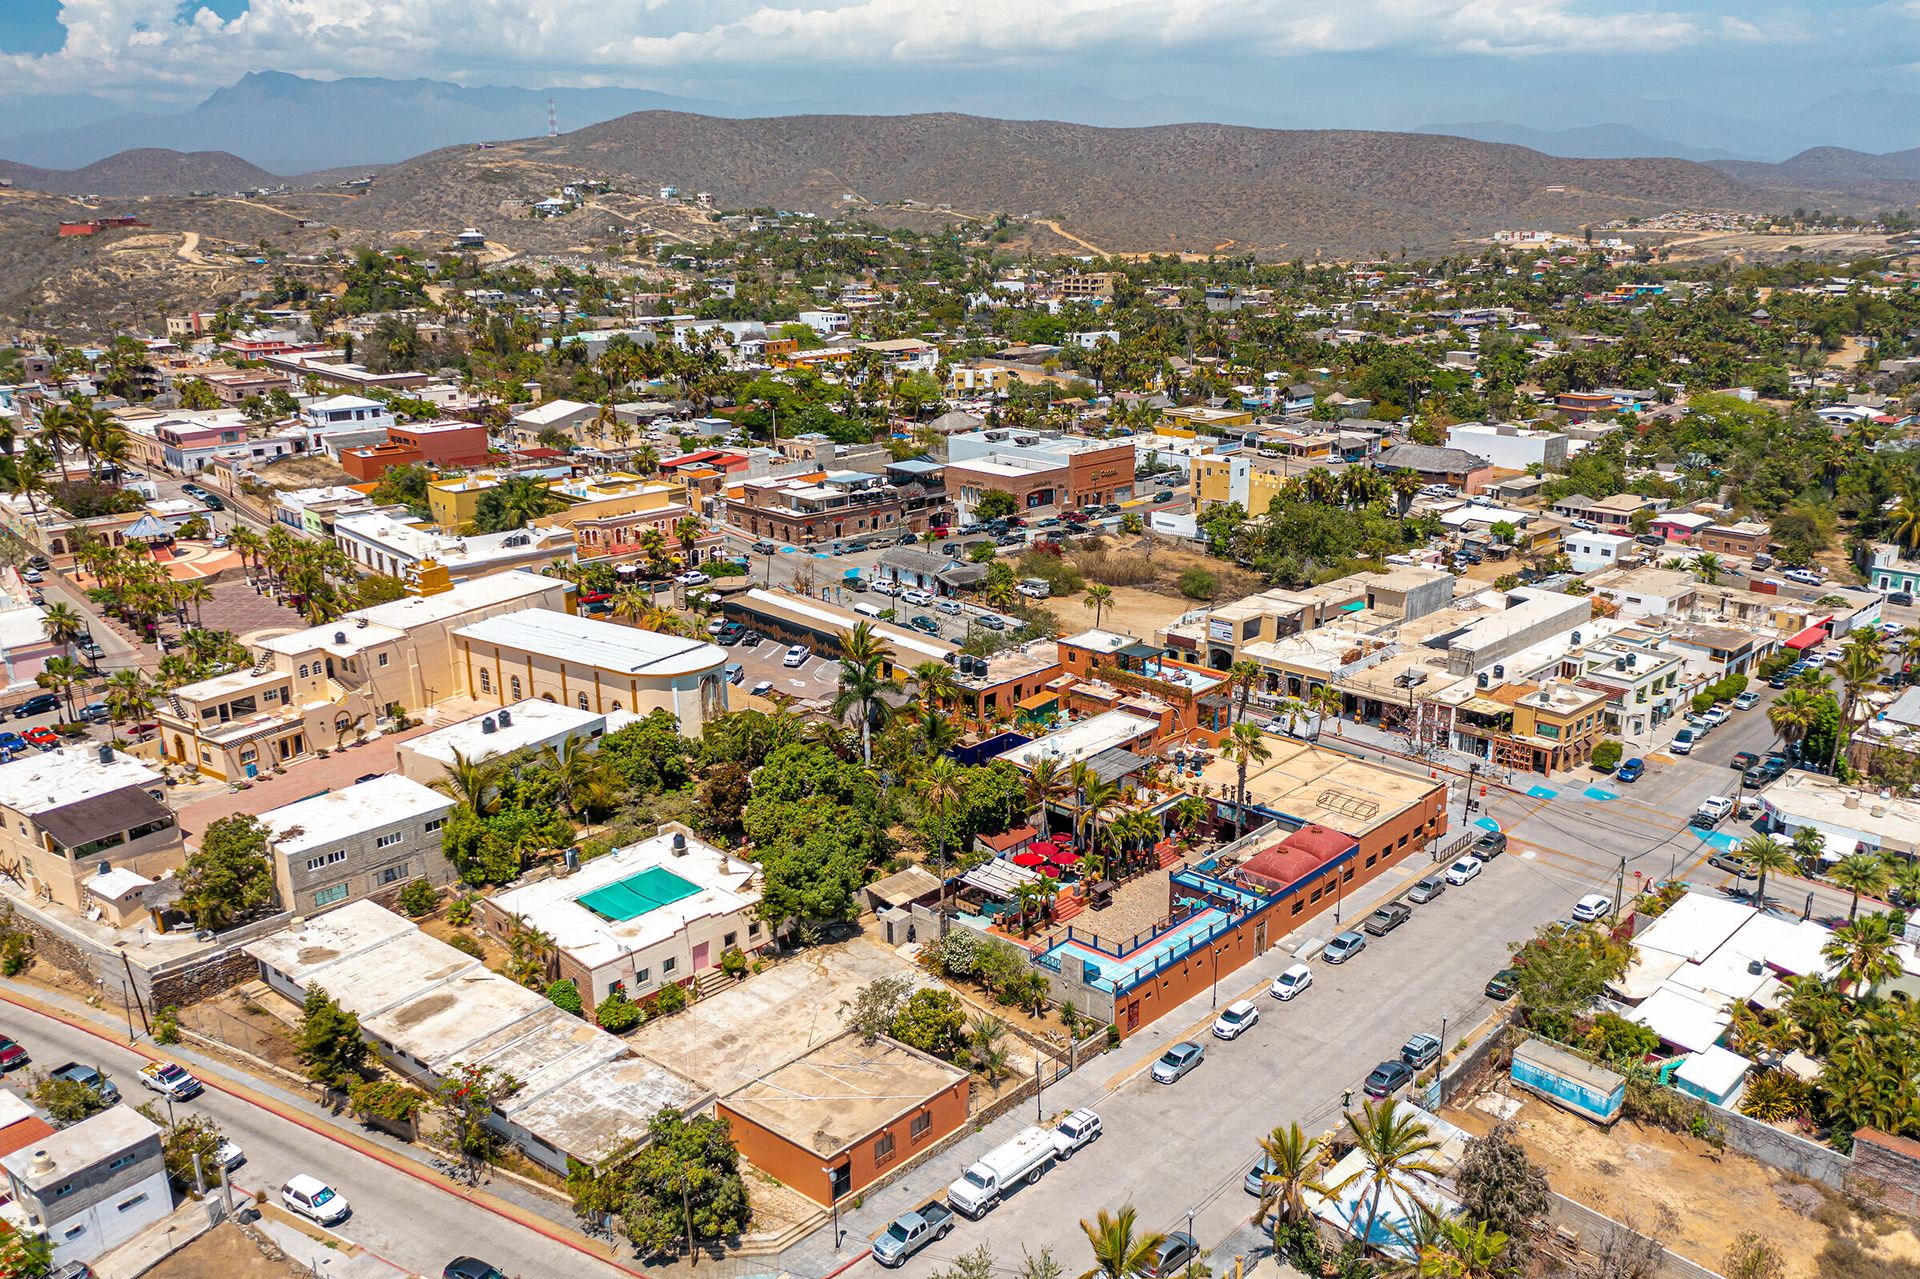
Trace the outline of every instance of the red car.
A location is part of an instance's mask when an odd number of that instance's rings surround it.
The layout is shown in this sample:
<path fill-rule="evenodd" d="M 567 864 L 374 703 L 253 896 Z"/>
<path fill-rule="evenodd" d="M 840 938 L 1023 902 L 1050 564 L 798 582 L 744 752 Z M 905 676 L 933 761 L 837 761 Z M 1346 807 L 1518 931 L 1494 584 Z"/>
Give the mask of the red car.
<path fill-rule="evenodd" d="M 27 1051 L 17 1043 L 9 1038 L 0 1035 L 0 1072 L 6 1072 L 28 1064 L 29 1058 Z"/>
<path fill-rule="evenodd" d="M 39 726 L 26 731 L 23 735 L 27 741 L 44 749 L 52 749 L 59 744 L 59 736 L 51 729 L 44 726 Z"/>
<path fill-rule="evenodd" d="M 603 602 L 611 599 L 611 592 L 587 592 L 579 595 L 579 601 L 581 604 Z"/>

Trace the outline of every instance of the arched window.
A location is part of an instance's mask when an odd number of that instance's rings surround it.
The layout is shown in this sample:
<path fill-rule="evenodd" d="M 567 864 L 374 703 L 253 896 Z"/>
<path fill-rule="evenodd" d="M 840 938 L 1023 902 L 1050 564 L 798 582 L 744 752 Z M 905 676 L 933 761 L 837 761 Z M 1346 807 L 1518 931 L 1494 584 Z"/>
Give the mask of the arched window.
<path fill-rule="evenodd" d="M 540 699 L 550 704 L 557 704 L 555 697 L 549 693 L 543 693 Z"/>
<path fill-rule="evenodd" d="M 483 668 L 479 673 L 479 688 L 482 693 L 491 693 L 491 679 L 489 670 Z"/>
<path fill-rule="evenodd" d="M 519 676 L 515 675 L 510 677 L 510 696 L 517 701 L 521 699 L 522 691 L 521 680 Z"/>
<path fill-rule="evenodd" d="M 589 710 L 589 700 L 586 692 L 580 692 L 577 697 L 578 706 L 581 710 Z"/>
<path fill-rule="evenodd" d="M 622 704 L 617 700 L 611 703 L 611 710 L 616 711 L 622 710 Z"/>
<path fill-rule="evenodd" d="M 299 668 L 298 673 L 300 678 L 305 679 L 309 677 L 310 673 L 309 665 L 303 664 Z"/>

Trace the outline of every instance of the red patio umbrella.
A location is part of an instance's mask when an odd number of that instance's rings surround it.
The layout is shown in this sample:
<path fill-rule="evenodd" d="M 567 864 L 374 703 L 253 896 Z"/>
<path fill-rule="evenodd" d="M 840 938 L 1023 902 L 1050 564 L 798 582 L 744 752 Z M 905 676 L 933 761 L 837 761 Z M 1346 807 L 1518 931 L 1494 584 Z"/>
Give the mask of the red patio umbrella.
<path fill-rule="evenodd" d="M 1047 858 L 1036 851 L 1028 850 L 1015 855 L 1010 859 L 1014 865 L 1025 868 L 1033 868 L 1046 864 Z"/>
<path fill-rule="evenodd" d="M 1053 853 L 1057 851 L 1059 845 L 1050 840 L 1036 840 L 1028 846 L 1029 850 L 1037 853 L 1043 857 L 1051 857 Z"/>
<path fill-rule="evenodd" d="M 1058 866 L 1071 866 L 1076 864 L 1083 855 L 1070 849 L 1062 849 L 1056 848 L 1047 855 L 1047 860 L 1052 864 Z"/>

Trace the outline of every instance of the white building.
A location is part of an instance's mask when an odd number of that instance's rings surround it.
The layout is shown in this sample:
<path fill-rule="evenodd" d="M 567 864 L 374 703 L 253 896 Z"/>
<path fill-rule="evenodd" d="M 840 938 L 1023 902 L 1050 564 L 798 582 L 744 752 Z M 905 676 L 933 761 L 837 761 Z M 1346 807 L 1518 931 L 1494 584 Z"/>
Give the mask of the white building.
<path fill-rule="evenodd" d="M 476 918 L 480 928 L 505 942 L 518 926 L 532 927 L 554 939 L 560 976 L 572 979 L 586 1002 L 596 1005 L 616 989 L 640 1001 L 670 984 L 689 984 L 717 968 L 730 949 L 751 957 L 773 941 L 772 931 L 754 915 L 760 900 L 758 868 L 692 836 L 685 828 L 669 826 L 654 837 L 587 862 L 577 874 L 513 888 L 481 902 Z"/>
<path fill-rule="evenodd" d="M 798 312 L 797 322 L 813 329 L 824 338 L 848 331 L 851 323 L 849 315 L 844 312 L 816 310 Z"/>
<path fill-rule="evenodd" d="M 526 528 L 497 533 L 459 535 L 442 533 L 424 521 L 369 511 L 339 516 L 333 524 L 334 540 L 353 562 L 373 572 L 403 577 L 429 559 L 445 568 L 455 583 L 511 569 L 538 570 L 575 559 L 576 537 L 571 527 Z"/>
<path fill-rule="evenodd" d="M 1529 428 L 1510 423 L 1493 424 L 1469 421 L 1451 426 L 1445 443 L 1449 447 L 1463 450 L 1485 458 L 1497 469 L 1522 470 L 1537 465 L 1551 471 L 1564 470 L 1568 453 L 1568 437 L 1557 432 Z"/>
<path fill-rule="evenodd" d="M 310 403 L 301 412 L 311 443 L 329 434 L 391 429 L 397 422 L 388 407 L 379 401 L 349 394 L 341 394 Z"/>
<path fill-rule="evenodd" d="M 118 1105 L 51 1134 L 0 1159 L 12 1194 L 0 1212 L 18 1228 L 46 1236 L 52 1247 L 54 1265 L 92 1261 L 171 1213 L 173 1205 L 162 1153 L 161 1129 L 128 1104 Z"/>
<path fill-rule="evenodd" d="M 452 881 L 455 872 L 444 855 L 442 830 L 455 805 L 450 797 L 405 776 L 387 775 L 301 800 L 260 814 L 260 820 L 272 834 L 271 847 L 281 906 L 305 916 L 366 897 L 395 894 L 408 882 L 421 878 L 438 887 Z"/>
<path fill-rule="evenodd" d="M 457 756 L 475 764 L 525 751 L 539 752 L 550 747 L 558 751 L 569 739 L 580 738 L 594 744 L 607 733 L 637 722 L 639 717 L 628 711 L 597 712 L 534 697 L 403 742 L 397 746 L 397 762 L 400 774 L 426 786 L 447 775 Z"/>
<path fill-rule="evenodd" d="M 1772 828 L 1789 838 L 1805 827 L 1817 831 L 1824 839 L 1823 861 L 1833 863 L 1862 850 L 1912 857 L 1920 854 L 1920 801 L 1901 796 L 1862 790 L 1829 777 L 1796 768 L 1760 792 L 1763 815 Z"/>
<path fill-rule="evenodd" d="M 1568 533 L 1564 541 L 1564 550 L 1574 571 L 1580 573 L 1617 567 L 1622 557 L 1629 553 L 1634 544 L 1631 537 L 1613 534 L 1589 532 Z"/>

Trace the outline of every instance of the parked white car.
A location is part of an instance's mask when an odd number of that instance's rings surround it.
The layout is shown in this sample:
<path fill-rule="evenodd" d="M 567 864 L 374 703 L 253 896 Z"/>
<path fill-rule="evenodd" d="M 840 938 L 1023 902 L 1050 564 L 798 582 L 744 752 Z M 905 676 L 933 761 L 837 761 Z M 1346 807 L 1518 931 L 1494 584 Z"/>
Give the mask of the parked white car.
<path fill-rule="evenodd" d="M 1311 985 L 1313 981 L 1312 971 L 1305 963 L 1292 965 L 1275 978 L 1270 988 L 1271 997 L 1284 1002 L 1292 999 Z"/>
<path fill-rule="evenodd" d="M 1458 886 L 1467 884 L 1481 873 L 1483 864 L 1479 859 L 1472 857 L 1464 857 L 1452 864 L 1445 873 L 1446 882 L 1451 885 Z"/>
<path fill-rule="evenodd" d="M 1259 1021 L 1259 1011 L 1252 1001 L 1243 999 L 1235 1002 L 1222 1012 L 1212 1026 L 1212 1035 L 1223 1040 L 1233 1040 Z"/>
<path fill-rule="evenodd" d="M 1575 921 L 1584 922 L 1596 921 L 1610 914 L 1613 908 L 1612 898 L 1598 893 L 1584 896 L 1576 903 L 1571 916 Z"/>
<path fill-rule="evenodd" d="M 900 597 L 905 604 L 922 607 L 930 605 L 933 601 L 933 596 L 924 590 L 914 589 L 908 589 Z"/>
<path fill-rule="evenodd" d="M 1075 1152 L 1097 1140 L 1102 1134 L 1103 1129 L 1100 1117 L 1092 1110 L 1083 1108 L 1072 1111 L 1052 1130 L 1051 1136 L 1057 1159 L 1064 1160 L 1071 1158 Z"/>
<path fill-rule="evenodd" d="M 803 645 L 796 644 L 790 647 L 783 658 L 782 663 L 784 667 L 795 668 L 803 666 L 810 656 L 810 651 Z"/>
<path fill-rule="evenodd" d="M 345 1219 L 352 1212 L 347 1199 L 329 1185 L 307 1174 L 296 1174 L 280 1189 L 280 1198 L 285 1207 L 322 1225 L 333 1225 Z"/>

